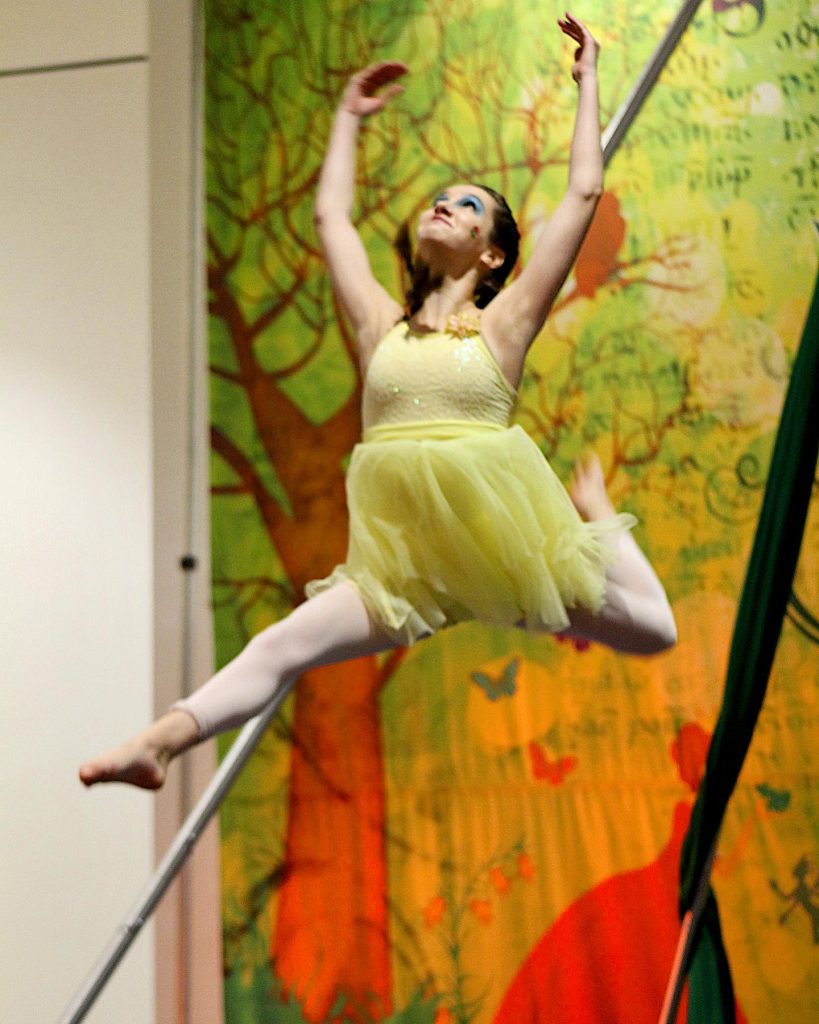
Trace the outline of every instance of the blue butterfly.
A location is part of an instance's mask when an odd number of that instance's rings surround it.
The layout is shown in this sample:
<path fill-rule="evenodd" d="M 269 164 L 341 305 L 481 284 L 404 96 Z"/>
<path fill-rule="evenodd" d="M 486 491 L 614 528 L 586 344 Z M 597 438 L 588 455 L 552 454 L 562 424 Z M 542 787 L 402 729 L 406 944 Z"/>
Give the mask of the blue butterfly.
<path fill-rule="evenodd" d="M 489 700 L 494 702 L 503 697 L 512 697 L 516 691 L 516 677 L 520 660 L 514 658 L 506 665 L 498 679 L 494 680 L 486 673 L 476 670 L 471 673 L 471 678 L 483 691 Z"/>

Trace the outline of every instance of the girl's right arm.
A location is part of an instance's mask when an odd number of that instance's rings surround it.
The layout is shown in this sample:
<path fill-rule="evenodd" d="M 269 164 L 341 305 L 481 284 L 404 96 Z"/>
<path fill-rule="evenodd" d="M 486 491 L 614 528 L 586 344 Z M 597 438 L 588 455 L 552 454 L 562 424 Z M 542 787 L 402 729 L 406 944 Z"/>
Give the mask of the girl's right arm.
<path fill-rule="evenodd" d="M 383 335 L 403 314 L 403 309 L 378 282 L 372 272 L 367 254 L 352 220 L 355 173 L 356 142 L 361 119 L 381 109 L 389 98 L 402 90 L 401 85 L 393 84 L 380 95 L 374 95 L 379 88 L 406 73 L 406 66 L 397 62 L 385 62 L 367 67 L 352 78 L 336 114 L 319 182 L 314 218 L 337 301 L 350 321 L 356 334 L 364 361 Z"/>

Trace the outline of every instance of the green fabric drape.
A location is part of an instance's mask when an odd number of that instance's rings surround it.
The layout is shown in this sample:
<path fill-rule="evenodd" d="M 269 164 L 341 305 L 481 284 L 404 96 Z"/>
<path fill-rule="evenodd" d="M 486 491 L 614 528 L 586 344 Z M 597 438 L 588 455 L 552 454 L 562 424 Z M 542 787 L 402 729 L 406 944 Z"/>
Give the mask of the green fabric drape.
<path fill-rule="evenodd" d="M 728 1024 L 735 1020 L 735 1006 L 733 986 L 727 956 L 724 948 L 717 904 L 713 892 L 709 891 L 701 919 L 696 951 L 689 970 L 689 998 L 688 1021 L 700 1024 Z"/>
<path fill-rule="evenodd" d="M 730 797 L 742 767 L 763 702 L 796 567 L 813 483 L 819 444 L 819 280 L 793 368 L 773 452 L 767 484 L 733 634 L 722 706 L 708 754 L 706 772 L 694 807 L 681 858 L 681 915 L 691 909 Z M 716 901 L 710 889 L 704 912 L 697 926 L 690 966 L 689 1024 L 716 1024 L 734 1020 L 734 1001 L 726 954 L 722 943 Z"/>

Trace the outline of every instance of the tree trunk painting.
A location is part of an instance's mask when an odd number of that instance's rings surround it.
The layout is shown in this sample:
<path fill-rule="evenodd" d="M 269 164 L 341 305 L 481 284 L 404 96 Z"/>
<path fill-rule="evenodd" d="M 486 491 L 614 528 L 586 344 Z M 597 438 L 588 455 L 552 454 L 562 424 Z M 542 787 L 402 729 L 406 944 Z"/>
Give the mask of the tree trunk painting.
<path fill-rule="evenodd" d="M 682 629 L 679 650 L 646 663 L 549 639 L 464 625 L 406 651 L 308 672 L 227 802 L 222 816 L 227 1023 L 388 1022 L 392 1024 L 490 1024 L 526 965 L 572 907 L 596 908 L 593 894 L 654 864 L 674 872 L 667 824 L 687 794 L 666 753 L 682 723 L 713 724 L 724 653 L 778 410 L 814 271 L 806 216 L 816 192 L 816 169 L 804 160 L 816 40 L 806 0 L 785 11 L 762 4 L 704 4 L 613 165 L 589 239 L 526 368 L 517 416 L 562 477 L 585 448 L 599 450 L 614 501 L 640 517 L 640 536 L 668 587 Z M 361 382 L 352 334 L 334 306 L 312 224 L 312 202 L 332 113 L 349 75 L 374 59 L 403 59 L 411 68 L 406 95 L 366 126 L 359 149 L 356 220 L 379 280 L 398 296 L 403 287 L 393 239 L 439 189 L 454 181 L 483 181 L 507 194 L 521 224 L 523 258 L 564 189 L 575 92 L 553 20 L 563 12 L 529 0 L 339 0 L 293 4 L 208 0 L 207 25 L 207 203 L 215 633 L 219 663 L 302 600 L 305 582 L 327 575 L 346 553 L 345 466 L 360 431 Z M 809 897 L 785 906 L 797 867 L 806 893 L 811 881 L 805 824 L 813 813 L 793 777 L 816 778 L 816 756 L 807 738 L 816 720 L 796 682 L 815 670 L 817 526 L 813 518 L 771 698 L 717 873 L 739 998 L 750 1024 L 776 1004 L 796 1024 L 813 1018 Z M 595 3 L 580 12 L 602 39 L 601 90 L 604 123 L 616 110 L 678 6 L 671 0 Z M 760 926 L 779 969 L 757 963 L 754 932 Z M 598 962 L 617 964 L 615 927 Z"/>
<path fill-rule="evenodd" d="M 377 699 L 384 678 L 373 658 L 348 666 L 334 666 L 306 675 L 297 693 L 296 730 L 298 742 L 293 749 L 289 827 L 284 860 L 290 872 L 282 887 L 272 955 L 281 980 L 301 1000 L 308 1019 L 323 1020 L 341 988 L 351 1001 L 346 1014 L 353 1019 L 363 1009 L 362 1020 L 380 1020 L 391 1011 L 391 967 L 386 900 L 385 799 L 380 722 Z M 304 971 L 320 964 L 317 973 Z"/>

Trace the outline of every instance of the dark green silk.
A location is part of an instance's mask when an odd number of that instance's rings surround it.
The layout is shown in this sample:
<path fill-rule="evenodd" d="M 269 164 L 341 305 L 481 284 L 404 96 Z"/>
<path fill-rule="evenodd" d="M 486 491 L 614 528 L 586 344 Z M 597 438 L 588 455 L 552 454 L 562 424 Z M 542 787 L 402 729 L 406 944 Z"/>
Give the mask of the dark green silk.
<path fill-rule="evenodd" d="M 681 915 L 691 909 L 745 757 L 762 706 L 797 563 L 815 473 L 819 443 L 819 285 L 818 281 L 790 380 L 773 451 L 764 497 L 732 638 L 723 701 L 708 754 L 706 772 L 696 800 L 682 853 L 680 905 Z M 716 901 L 710 888 L 704 911 L 696 926 L 689 967 L 689 1024 L 721 1024 L 734 1021 L 734 1002 L 729 967 L 722 941 Z"/>

